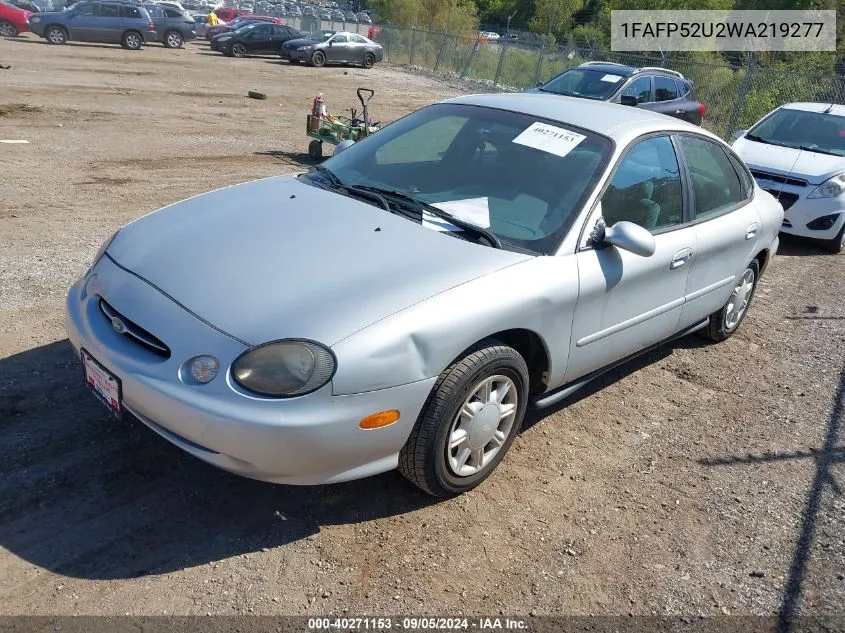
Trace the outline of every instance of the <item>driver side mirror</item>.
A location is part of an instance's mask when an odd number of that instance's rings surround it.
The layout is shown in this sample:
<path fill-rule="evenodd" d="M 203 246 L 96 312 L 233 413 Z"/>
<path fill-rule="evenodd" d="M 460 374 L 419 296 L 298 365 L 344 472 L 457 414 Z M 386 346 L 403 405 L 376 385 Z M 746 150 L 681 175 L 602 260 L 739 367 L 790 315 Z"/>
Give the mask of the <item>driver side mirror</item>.
<path fill-rule="evenodd" d="M 619 221 L 612 226 L 605 228 L 604 233 L 603 242 L 644 257 L 648 257 L 654 254 L 656 247 L 655 241 L 653 235 L 646 229 L 634 223 L 627 221 Z"/>
<path fill-rule="evenodd" d="M 738 130 L 734 132 L 734 139 L 737 140 L 743 137 L 747 132 L 747 130 Z"/>
<path fill-rule="evenodd" d="M 542 86 L 544 82 L 540 81 L 538 81 L 534 86 L 538 88 Z"/>
<path fill-rule="evenodd" d="M 620 104 L 628 106 L 637 106 L 638 102 L 636 96 L 626 95 L 622 95 L 620 98 Z"/>

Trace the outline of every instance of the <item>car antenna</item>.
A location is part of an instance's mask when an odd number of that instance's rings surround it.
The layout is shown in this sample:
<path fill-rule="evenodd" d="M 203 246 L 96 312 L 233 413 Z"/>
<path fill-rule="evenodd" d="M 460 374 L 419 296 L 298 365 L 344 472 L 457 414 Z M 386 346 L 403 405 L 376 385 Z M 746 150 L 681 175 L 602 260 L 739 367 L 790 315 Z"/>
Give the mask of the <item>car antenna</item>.
<path fill-rule="evenodd" d="M 804 150 L 803 146 L 799 147 L 799 152 L 791 168 L 786 177 L 783 181 L 779 190 L 777 198 L 776 198 L 779 203 L 780 197 L 783 192 L 783 188 L 787 183 L 791 176 Z"/>

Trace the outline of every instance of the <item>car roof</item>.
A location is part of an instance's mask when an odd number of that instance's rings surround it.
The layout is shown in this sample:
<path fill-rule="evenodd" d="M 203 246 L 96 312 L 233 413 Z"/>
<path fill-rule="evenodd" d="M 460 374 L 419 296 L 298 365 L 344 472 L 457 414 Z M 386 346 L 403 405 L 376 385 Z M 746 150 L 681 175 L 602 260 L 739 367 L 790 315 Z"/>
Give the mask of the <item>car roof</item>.
<path fill-rule="evenodd" d="M 799 110 L 802 111 L 822 113 L 831 108 L 829 113 L 838 116 L 845 116 L 845 105 L 836 104 L 832 104 L 829 102 L 820 103 L 812 102 L 793 102 L 781 106 L 781 109 Z"/>
<path fill-rule="evenodd" d="M 622 76 L 627 76 L 634 73 L 637 69 L 634 67 L 618 64 L 606 62 L 585 62 L 577 67 L 600 72 L 610 73 Z"/>
<path fill-rule="evenodd" d="M 505 93 L 501 94 L 480 94 L 457 97 L 444 102 L 479 106 L 506 110 L 558 121 L 610 137 L 623 147 L 636 137 L 652 132 L 667 131 L 688 131 L 707 136 L 724 143 L 714 135 L 699 127 L 675 118 L 638 108 L 601 101 L 539 93 Z"/>

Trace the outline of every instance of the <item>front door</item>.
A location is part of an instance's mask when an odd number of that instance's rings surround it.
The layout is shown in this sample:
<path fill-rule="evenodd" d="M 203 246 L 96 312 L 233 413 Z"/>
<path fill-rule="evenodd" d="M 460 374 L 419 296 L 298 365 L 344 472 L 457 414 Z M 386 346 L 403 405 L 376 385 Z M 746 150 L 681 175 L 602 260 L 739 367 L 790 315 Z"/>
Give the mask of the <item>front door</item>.
<path fill-rule="evenodd" d="M 677 332 L 684 301 L 690 262 L 697 248 L 696 229 L 685 220 L 683 188 L 678 160 L 670 136 L 658 135 L 638 141 L 621 159 L 600 202 L 601 215 L 608 227 L 623 220 L 639 224 L 653 233 L 656 249 L 653 255 L 645 257 L 611 246 L 581 248 L 576 255 L 580 288 L 573 323 L 571 345 L 565 380 L 569 382 L 665 339 Z M 588 233 L 600 216 L 595 211 L 587 226 Z"/>
<path fill-rule="evenodd" d="M 336 34 L 330 40 L 330 45 L 325 48 L 327 60 L 333 62 L 344 62 L 348 60 L 346 58 L 348 38 L 345 34 Z"/>
<path fill-rule="evenodd" d="M 98 27 L 99 3 L 86 3 L 72 9 L 68 20 L 68 24 L 71 39 L 78 41 L 97 41 L 98 37 L 97 30 Z"/>

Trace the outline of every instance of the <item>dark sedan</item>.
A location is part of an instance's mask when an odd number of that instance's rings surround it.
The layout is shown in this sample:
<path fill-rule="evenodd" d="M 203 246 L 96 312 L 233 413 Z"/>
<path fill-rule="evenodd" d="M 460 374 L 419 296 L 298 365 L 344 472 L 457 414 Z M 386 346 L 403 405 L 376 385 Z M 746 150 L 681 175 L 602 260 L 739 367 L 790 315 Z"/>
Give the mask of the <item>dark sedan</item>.
<path fill-rule="evenodd" d="M 217 36 L 212 40 L 211 47 L 227 56 L 242 57 L 249 55 L 273 54 L 278 51 L 285 42 L 301 37 L 302 33 L 289 26 L 267 23 L 250 23 L 235 31 Z"/>
<path fill-rule="evenodd" d="M 270 16 L 242 15 L 237 17 L 228 24 L 219 24 L 215 26 L 210 26 L 206 28 L 205 34 L 205 38 L 210 41 L 216 36 L 222 34 L 232 32 L 250 23 L 257 22 L 266 22 L 282 24 L 282 20 L 276 17 Z"/>
<path fill-rule="evenodd" d="M 317 31 L 306 38 L 288 41 L 281 49 L 280 56 L 294 64 L 304 61 L 313 66 L 319 67 L 329 64 L 356 64 L 366 68 L 371 68 L 375 63 L 383 60 L 384 55 L 382 46 L 356 33 L 323 31 Z"/>

